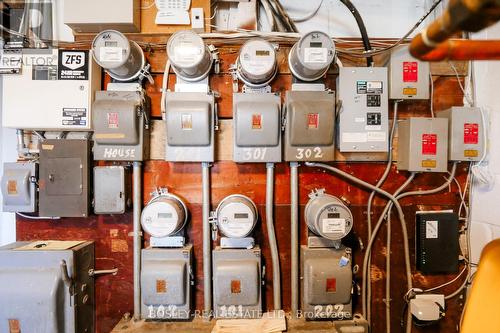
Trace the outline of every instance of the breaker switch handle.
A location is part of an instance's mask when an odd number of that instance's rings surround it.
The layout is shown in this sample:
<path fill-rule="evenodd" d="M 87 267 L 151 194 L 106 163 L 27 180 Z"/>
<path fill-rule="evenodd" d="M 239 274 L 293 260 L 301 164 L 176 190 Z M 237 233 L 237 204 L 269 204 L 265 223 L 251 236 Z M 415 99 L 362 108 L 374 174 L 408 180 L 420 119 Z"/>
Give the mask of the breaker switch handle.
<path fill-rule="evenodd" d="M 98 275 L 106 275 L 108 274 L 117 275 L 118 271 L 118 268 L 113 268 L 115 269 L 103 270 L 99 270 L 89 269 L 88 273 L 90 277 L 94 277 Z"/>

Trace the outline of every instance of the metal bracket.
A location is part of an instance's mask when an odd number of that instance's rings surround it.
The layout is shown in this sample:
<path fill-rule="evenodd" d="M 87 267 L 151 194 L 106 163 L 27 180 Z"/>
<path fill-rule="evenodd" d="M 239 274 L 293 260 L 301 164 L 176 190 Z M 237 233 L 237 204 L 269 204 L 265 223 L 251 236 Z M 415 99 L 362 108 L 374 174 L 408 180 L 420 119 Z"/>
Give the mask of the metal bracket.
<path fill-rule="evenodd" d="M 211 227 L 212 236 L 212 240 L 214 241 L 217 240 L 217 233 L 218 229 L 217 224 L 217 219 L 216 212 L 212 211 L 209 215 L 209 223 Z"/>
<path fill-rule="evenodd" d="M 217 48 L 213 45 L 211 43 L 208 47 L 210 53 L 214 61 L 214 72 L 217 74 L 221 73 L 220 72 L 220 63 L 219 52 Z"/>
<path fill-rule="evenodd" d="M 118 268 L 113 268 L 115 269 L 103 270 L 99 270 L 89 269 L 88 273 L 90 277 L 94 277 L 98 275 L 104 275 L 111 274 L 115 276 L 118 272 Z"/>

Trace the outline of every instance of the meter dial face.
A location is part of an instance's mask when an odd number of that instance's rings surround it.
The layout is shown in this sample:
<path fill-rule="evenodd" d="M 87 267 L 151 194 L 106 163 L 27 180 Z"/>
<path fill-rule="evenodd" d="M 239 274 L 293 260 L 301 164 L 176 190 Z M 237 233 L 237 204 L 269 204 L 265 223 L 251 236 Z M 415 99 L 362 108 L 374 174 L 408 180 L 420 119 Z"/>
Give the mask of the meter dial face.
<path fill-rule="evenodd" d="M 352 228 L 352 216 L 350 211 L 344 206 L 340 206 L 336 204 L 330 204 L 325 206 L 321 211 L 317 219 L 316 225 L 319 230 L 320 234 L 329 239 L 334 240 L 338 240 L 343 238 L 349 233 Z"/>
<path fill-rule="evenodd" d="M 106 69 L 113 69 L 122 66 L 128 60 L 130 53 L 130 43 L 126 36 L 119 32 L 114 30 L 105 30 L 98 34 L 95 38 L 92 45 L 93 55 L 97 63 L 102 67 Z"/>
<path fill-rule="evenodd" d="M 180 31 L 171 36 L 167 44 L 167 55 L 173 66 L 180 68 L 191 68 L 197 66 L 204 58 L 206 50 L 205 45 L 201 37 L 197 34 L 191 31 Z"/>
<path fill-rule="evenodd" d="M 217 214 L 218 227 L 222 234 L 231 238 L 242 238 L 248 236 L 252 231 L 257 221 L 257 212 L 253 203 L 250 199 L 243 197 L 232 197 L 231 199 L 221 202 Z"/>
<path fill-rule="evenodd" d="M 297 50 L 300 61 L 306 67 L 310 69 L 319 70 L 326 69 L 332 62 L 334 58 L 335 48 L 333 42 L 329 36 L 322 32 L 310 32 L 301 38 L 298 44 L 298 48 Z"/>
<path fill-rule="evenodd" d="M 160 238 L 169 236 L 179 231 L 184 225 L 186 218 L 186 213 L 182 204 L 171 199 L 153 201 L 144 208 L 141 217 L 141 223 L 144 230 L 149 234 L 154 237 Z"/>
<path fill-rule="evenodd" d="M 245 43 L 241 49 L 239 57 L 240 71 L 245 80 L 257 84 L 270 80 L 274 75 L 276 71 L 276 52 L 272 44 L 264 40 L 258 39 L 252 40 Z"/>

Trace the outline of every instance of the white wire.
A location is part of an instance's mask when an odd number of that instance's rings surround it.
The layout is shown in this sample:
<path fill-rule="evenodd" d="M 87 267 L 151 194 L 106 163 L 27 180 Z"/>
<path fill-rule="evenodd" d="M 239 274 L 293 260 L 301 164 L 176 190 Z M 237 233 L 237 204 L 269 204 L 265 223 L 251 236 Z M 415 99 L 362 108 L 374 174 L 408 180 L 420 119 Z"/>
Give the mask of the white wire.
<path fill-rule="evenodd" d="M 490 189 L 494 186 L 495 180 L 494 176 L 489 169 L 488 163 L 485 163 L 487 157 L 489 145 L 489 117 L 486 117 L 484 109 L 480 107 L 479 110 L 480 110 L 483 128 L 483 153 L 481 158 L 479 162 L 472 166 L 471 170 L 473 174 L 475 179 L 479 182 L 479 185 Z"/>
<path fill-rule="evenodd" d="M 62 218 L 58 217 L 47 217 L 33 216 L 17 212 L 16 213 L 16 214 L 22 217 L 27 219 L 38 220 L 48 220 L 46 219 L 53 220 L 58 220 Z"/>
<path fill-rule="evenodd" d="M 434 100 L 433 102 L 434 96 L 434 84 L 432 74 L 430 70 L 429 69 L 430 87 L 431 90 L 430 95 L 430 105 L 431 117 L 433 118 L 435 117 L 434 112 Z"/>
<path fill-rule="evenodd" d="M 300 17 L 294 17 L 290 16 L 290 19 L 295 22 L 301 22 L 306 21 L 310 19 L 315 16 L 321 7 L 323 3 L 323 0 L 320 0 L 320 1 L 317 7 L 308 13 Z"/>
<path fill-rule="evenodd" d="M 168 87 L 168 83 L 170 67 L 170 60 L 167 60 L 165 66 L 163 76 L 161 92 L 162 92 L 161 99 L 161 109 L 162 117 L 165 117 L 166 108 L 165 104 L 166 100 L 166 94 Z"/>

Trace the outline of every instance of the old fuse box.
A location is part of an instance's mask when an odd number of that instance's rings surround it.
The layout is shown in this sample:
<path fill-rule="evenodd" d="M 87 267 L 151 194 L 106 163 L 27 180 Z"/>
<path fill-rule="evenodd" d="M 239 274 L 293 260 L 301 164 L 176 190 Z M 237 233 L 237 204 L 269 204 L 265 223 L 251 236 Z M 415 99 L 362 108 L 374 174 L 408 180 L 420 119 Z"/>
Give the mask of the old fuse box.
<path fill-rule="evenodd" d="M 0 304 L 0 332 L 44 332 L 77 333 L 94 332 L 95 321 L 94 310 L 95 299 L 94 290 L 94 278 L 88 273 L 94 270 L 94 246 L 92 242 L 72 241 L 38 241 L 31 243 L 19 242 L 0 247 Z M 65 281 L 63 272 L 68 273 L 69 279 Z"/>
<path fill-rule="evenodd" d="M 484 153 L 484 129 L 481 110 L 476 107 L 453 107 L 445 111 L 437 113 L 437 117 L 447 118 L 449 131 L 449 159 L 453 161 L 479 161 L 482 157 Z"/>
<path fill-rule="evenodd" d="M 341 108 L 338 118 L 338 146 L 341 152 L 388 152 L 388 99 L 387 68 L 377 67 L 343 67 L 339 69 L 339 75 L 337 81 L 338 99 L 341 104 Z"/>
<path fill-rule="evenodd" d="M 40 216 L 54 217 L 84 217 L 88 216 L 89 201 L 89 157 L 90 149 L 88 140 L 72 139 L 47 139 L 40 144 L 40 162 L 39 193 L 39 212 Z"/>
<path fill-rule="evenodd" d="M 2 210 L 6 212 L 19 212 L 32 213 L 36 211 L 37 193 L 37 189 L 36 184 L 38 180 L 38 164 L 31 162 L 19 162 L 17 163 L 4 163 L 4 172 L 0 181 L 3 200 L 2 205 Z"/>
<path fill-rule="evenodd" d="M 124 214 L 130 203 L 130 198 L 131 188 L 128 175 L 129 172 L 127 168 L 123 166 L 98 166 L 93 169 L 94 197 L 94 210 L 95 214 Z"/>
<path fill-rule="evenodd" d="M 23 56 L 23 62 L 21 74 L 3 76 L 2 105 L 2 125 L 6 127 L 20 129 L 71 130 L 91 130 L 92 112 L 92 103 L 95 91 L 100 87 L 101 78 L 100 69 L 93 60 L 89 51 L 77 50 L 59 50 L 55 49 L 41 50 L 25 50 Z"/>
<path fill-rule="evenodd" d="M 149 154 L 149 104 L 142 93 L 138 91 L 98 91 L 93 105 L 94 113 L 94 137 L 95 144 L 93 150 L 95 160 L 128 161 L 141 161 L 148 158 Z"/>
<path fill-rule="evenodd" d="M 389 70 L 390 68 L 390 88 L 389 99 L 429 99 L 430 97 L 429 89 L 430 85 L 430 66 L 429 62 L 423 62 L 411 56 L 408 49 L 408 46 L 400 46 L 391 53 Z"/>
<path fill-rule="evenodd" d="M 413 172 L 446 172 L 448 160 L 448 120 L 444 118 L 427 118 L 419 117 L 417 118 L 409 118 L 398 123 L 398 161 L 397 166 L 399 170 L 405 170 Z"/>
<path fill-rule="evenodd" d="M 335 94 L 330 91 L 288 91 L 286 97 L 286 123 L 284 143 L 285 147 L 285 161 L 333 161 L 335 150 L 334 136 L 335 120 Z"/>

